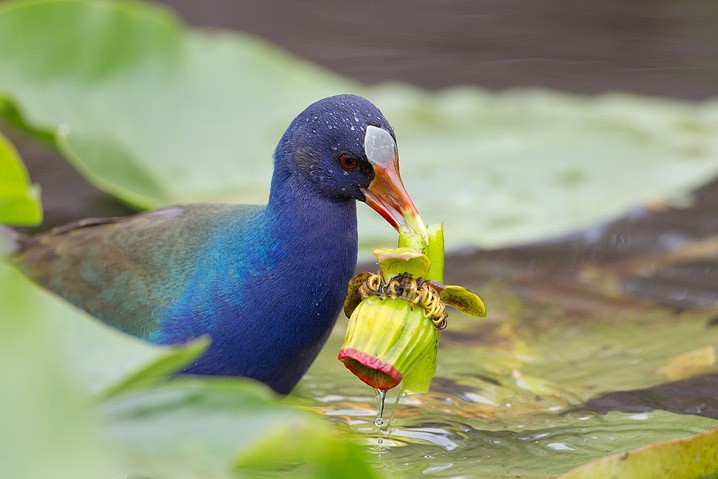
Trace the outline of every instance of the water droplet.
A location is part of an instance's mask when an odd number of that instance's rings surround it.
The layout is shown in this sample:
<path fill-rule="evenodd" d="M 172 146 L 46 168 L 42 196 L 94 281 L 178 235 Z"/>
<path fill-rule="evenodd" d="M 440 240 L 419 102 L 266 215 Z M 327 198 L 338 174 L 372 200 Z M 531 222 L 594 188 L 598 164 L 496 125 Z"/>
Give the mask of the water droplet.
<path fill-rule="evenodd" d="M 382 428 L 385 423 L 383 417 L 384 410 L 387 391 L 382 389 L 375 389 L 377 399 L 378 407 L 377 416 L 374 423 L 376 427 Z"/>

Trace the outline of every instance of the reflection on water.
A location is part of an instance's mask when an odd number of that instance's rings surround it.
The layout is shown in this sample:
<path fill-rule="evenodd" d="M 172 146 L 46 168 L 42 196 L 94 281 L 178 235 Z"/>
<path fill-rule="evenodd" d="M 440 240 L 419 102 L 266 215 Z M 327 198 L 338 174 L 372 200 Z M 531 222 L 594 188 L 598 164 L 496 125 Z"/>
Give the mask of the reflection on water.
<path fill-rule="evenodd" d="M 640 414 L 609 413 L 605 415 L 584 413 L 568 417 L 546 414 L 529 415 L 507 419 L 474 417 L 467 415 L 473 406 L 458 398 L 432 393 L 402 400 L 388 429 L 381 430 L 374 425 L 375 402 L 370 388 L 364 396 L 343 397 L 335 394 L 331 401 L 314 402 L 313 409 L 324 413 L 342 427 L 348 429 L 365 443 L 374 457 L 375 464 L 395 477 L 416 477 L 420 474 L 435 477 L 505 477 L 544 478 L 553 477 L 594 458 L 629 449 L 657 440 L 692 435 L 710 427 L 708 419 L 690 416 L 684 421 L 675 421 L 672 414 L 660 411 Z M 311 402 L 312 394 L 321 394 L 322 385 L 311 376 L 300 394 Z M 339 384 L 333 384 L 332 389 L 343 388 L 356 393 L 354 385 L 337 377 Z M 655 426 L 645 427 L 649 419 Z"/>
<path fill-rule="evenodd" d="M 321 413 L 367 445 L 376 465 L 390 477 L 484 478 L 551 478 L 600 456 L 627 451 L 655 441 L 689 436 L 718 425 L 708 414 L 703 417 L 689 413 L 712 410 L 718 403 L 698 405 L 690 402 L 711 400 L 690 385 L 703 385 L 716 374 L 694 375 L 716 366 L 701 364 L 702 369 L 675 369 L 678 358 L 705 357 L 685 352 L 694 349 L 704 350 L 718 344 L 718 328 L 706 328 L 707 317 L 634 308 L 596 310 L 593 315 L 568 311 L 557 306 L 508 300 L 493 302 L 496 319 L 481 323 L 457 316 L 453 322 L 453 335 L 442 337 L 437 374 L 430 393 L 402 397 L 396 409 L 398 390 L 388 391 L 385 414 L 394 418 L 377 428 L 377 403 L 374 391 L 349 374 L 335 358 L 342 335 L 338 330 L 294 395 L 307 407 Z M 672 375 L 693 375 L 681 383 L 681 390 L 662 387 L 668 369 Z M 632 402 L 643 401 L 643 408 L 628 407 L 610 393 L 630 390 Z M 671 395 L 680 400 L 684 410 L 662 408 Z M 663 402 L 654 402 L 656 388 L 663 393 Z M 488 288 L 489 301 L 507 292 L 493 292 Z M 491 332 L 482 345 L 482 332 Z"/>

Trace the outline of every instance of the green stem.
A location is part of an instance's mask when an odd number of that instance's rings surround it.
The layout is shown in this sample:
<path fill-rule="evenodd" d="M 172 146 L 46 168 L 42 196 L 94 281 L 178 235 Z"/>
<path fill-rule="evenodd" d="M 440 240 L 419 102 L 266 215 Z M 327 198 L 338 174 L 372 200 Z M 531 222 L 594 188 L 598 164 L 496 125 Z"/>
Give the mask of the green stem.
<path fill-rule="evenodd" d="M 430 269 L 425 279 L 444 282 L 444 260 L 445 254 L 444 247 L 443 224 L 439 223 L 437 224 L 428 225 L 428 244 L 425 253 L 429 258 L 431 263 Z"/>
<path fill-rule="evenodd" d="M 403 228 L 400 230 L 398 247 L 403 248 L 408 248 L 424 254 L 429 258 L 431 265 L 425 279 L 444 282 L 444 248 L 443 225 L 440 223 L 428 225 L 428 235 L 425 236 L 419 233 L 415 233 L 409 229 Z"/>

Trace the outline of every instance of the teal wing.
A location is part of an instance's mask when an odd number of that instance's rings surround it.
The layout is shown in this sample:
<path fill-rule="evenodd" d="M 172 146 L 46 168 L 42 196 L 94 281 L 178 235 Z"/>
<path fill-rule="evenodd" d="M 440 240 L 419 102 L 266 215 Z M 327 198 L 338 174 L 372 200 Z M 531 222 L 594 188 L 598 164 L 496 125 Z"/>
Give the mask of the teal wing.
<path fill-rule="evenodd" d="M 100 319 L 128 333 L 145 337 L 155 331 L 164 311 L 182 292 L 190 277 L 198 266 L 198 257 L 215 232 L 229 221 L 235 222 L 258 211 L 260 207 L 236 205 L 199 205 L 173 207 L 128 217 L 89 219 L 64 226 L 26 240 L 16 257 L 18 266 L 32 279 Z"/>

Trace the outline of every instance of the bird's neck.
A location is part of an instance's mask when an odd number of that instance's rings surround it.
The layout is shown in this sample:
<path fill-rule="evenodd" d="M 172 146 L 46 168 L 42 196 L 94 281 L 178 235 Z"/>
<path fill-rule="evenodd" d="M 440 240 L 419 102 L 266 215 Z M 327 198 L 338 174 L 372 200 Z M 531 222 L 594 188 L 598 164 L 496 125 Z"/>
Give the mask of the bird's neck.
<path fill-rule="evenodd" d="M 302 242 L 314 238 L 325 244 L 331 244 L 332 237 L 352 244 L 356 250 L 356 201 L 352 199 L 343 199 L 329 198 L 320 194 L 302 178 L 279 169 L 274 172 L 267 210 L 267 214 L 275 221 L 269 221 L 277 228 L 281 229 L 285 238 L 293 238 Z M 287 234 L 297 231 L 297 236 L 287 236 Z M 350 238 L 344 238 L 348 234 Z"/>
<path fill-rule="evenodd" d="M 228 222 L 205 256 L 195 279 L 188 287 L 190 300 L 172 313 L 172 317 L 189 318 L 183 324 L 176 334 L 163 331 L 165 343 L 182 342 L 202 334 L 210 334 L 213 338 L 212 345 L 199 362 L 187 369 L 188 372 L 247 376 L 266 382 L 279 392 L 288 393 L 313 361 L 329 334 L 341 309 L 348 281 L 355 270 L 357 247 L 356 204 L 355 200 L 335 201 L 320 195 L 310 186 L 289 175 L 277 177 L 275 173 L 268 206 L 260 210 L 247 222 Z"/>
<path fill-rule="evenodd" d="M 291 175 L 278 176 L 275 171 L 269 203 L 265 212 L 265 224 L 270 229 L 265 233 L 272 237 L 274 263 L 271 267 L 278 273 L 285 267 L 289 269 L 281 272 L 292 280 L 292 284 L 282 284 L 285 291 L 296 289 L 293 293 L 298 297 L 307 298 L 306 305 L 314 304 L 321 309 L 327 307 L 333 311 L 327 317 L 333 323 L 346 290 L 346 285 L 356 267 L 357 249 L 357 232 L 356 201 L 352 199 L 343 200 L 331 199 L 317 193 L 312 186 Z M 307 312 L 307 316 L 315 316 L 314 313 Z"/>

